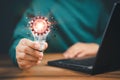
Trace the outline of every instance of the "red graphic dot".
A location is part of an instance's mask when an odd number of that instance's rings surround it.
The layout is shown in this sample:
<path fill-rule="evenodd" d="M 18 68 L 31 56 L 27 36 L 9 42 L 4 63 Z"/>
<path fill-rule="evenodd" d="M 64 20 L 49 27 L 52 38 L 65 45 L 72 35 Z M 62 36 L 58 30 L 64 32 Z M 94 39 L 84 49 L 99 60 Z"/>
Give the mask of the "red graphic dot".
<path fill-rule="evenodd" d="M 41 35 L 46 34 L 47 31 L 49 31 L 50 24 L 51 24 L 46 17 L 36 16 L 38 17 L 34 17 L 29 23 L 30 26 L 32 31 L 35 33 L 37 33 L 39 35 L 40 34 Z"/>

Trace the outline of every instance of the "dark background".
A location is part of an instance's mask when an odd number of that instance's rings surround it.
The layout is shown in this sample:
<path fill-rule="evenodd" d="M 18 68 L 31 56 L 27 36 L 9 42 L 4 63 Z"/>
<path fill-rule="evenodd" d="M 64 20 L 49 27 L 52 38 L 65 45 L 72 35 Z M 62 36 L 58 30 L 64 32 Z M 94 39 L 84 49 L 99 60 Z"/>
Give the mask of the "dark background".
<path fill-rule="evenodd" d="M 0 0 L 0 54 L 8 54 L 8 52 L 11 42 L 14 29 L 16 25 L 20 19 L 25 10 L 28 8 L 32 1 L 33 0 Z M 103 0 L 104 4 L 105 3 L 104 5 L 108 7 L 111 7 L 115 1 L 118 1 L 116 0 Z"/>
<path fill-rule="evenodd" d="M 11 42 L 14 29 L 16 25 L 20 19 L 22 15 L 26 9 L 30 4 L 32 0 L 0 0 L 0 54 L 8 54 L 8 52 Z"/>

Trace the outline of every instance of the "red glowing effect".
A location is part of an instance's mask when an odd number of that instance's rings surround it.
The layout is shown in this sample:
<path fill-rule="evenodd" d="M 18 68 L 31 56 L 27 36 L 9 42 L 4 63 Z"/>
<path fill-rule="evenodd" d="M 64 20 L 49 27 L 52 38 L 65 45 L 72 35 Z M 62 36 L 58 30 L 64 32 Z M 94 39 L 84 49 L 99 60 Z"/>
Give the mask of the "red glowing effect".
<path fill-rule="evenodd" d="M 51 23 L 50 23 L 46 17 L 36 16 L 38 17 L 35 17 L 29 22 L 31 29 L 34 33 L 35 34 L 42 35 L 48 32 L 50 28 Z"/>

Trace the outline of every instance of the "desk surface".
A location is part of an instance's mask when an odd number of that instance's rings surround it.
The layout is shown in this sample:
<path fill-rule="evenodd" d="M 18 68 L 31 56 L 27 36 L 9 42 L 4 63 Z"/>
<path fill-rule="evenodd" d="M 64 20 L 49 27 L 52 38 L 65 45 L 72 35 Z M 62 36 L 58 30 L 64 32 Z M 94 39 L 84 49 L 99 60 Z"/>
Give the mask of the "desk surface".
<path fill-rule="evenodd" d="M 48 66 L 47 63 L 48 60 L 52 60 L 59 59 L 63 58 L 62 54 L 46 54 L 43 59 L 42 63 L 38 65 L 31 68 L 32 69 L 25 70 L 23 71 L 13 65 L 9 57 L 8 58 L 4 58 L 0 59 L 0 80 L 120 80 L 120 71 L 109 72 L 107 73 L 91 76 L 91 75 L 80 72 L 70 70 L 56 67 Z"/>

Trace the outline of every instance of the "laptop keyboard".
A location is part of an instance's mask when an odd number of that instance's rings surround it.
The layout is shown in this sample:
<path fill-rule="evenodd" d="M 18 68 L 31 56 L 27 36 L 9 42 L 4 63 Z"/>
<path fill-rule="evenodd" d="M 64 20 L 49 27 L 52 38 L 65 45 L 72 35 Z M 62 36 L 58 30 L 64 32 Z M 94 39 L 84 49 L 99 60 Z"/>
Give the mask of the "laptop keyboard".
<path fill-rule="evenodd" d="M 92 69 L 95 61 L 95 56 L 94 58 L 90 58 L 81 60 L 75 59 L 65 59 L 50 61 L 48 61 L 48 65 L 60 67 L 67 68 L 80 71 L 81 69 L 84 70 L 88 70 Z"/>
<path fill-rule="evenodd" d="M 79 65 L 92 66 L 94 64 L 95 58 L 90 58 L 81 60 L 75 59 L 67 59 L 59 60 L 59 63 L 71 64 L 75 65 Z"/>

